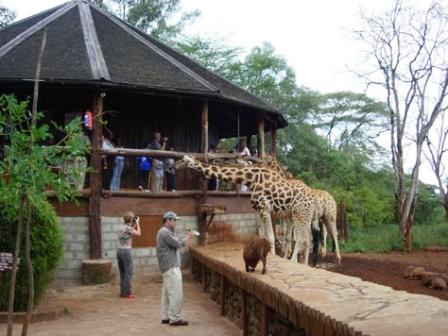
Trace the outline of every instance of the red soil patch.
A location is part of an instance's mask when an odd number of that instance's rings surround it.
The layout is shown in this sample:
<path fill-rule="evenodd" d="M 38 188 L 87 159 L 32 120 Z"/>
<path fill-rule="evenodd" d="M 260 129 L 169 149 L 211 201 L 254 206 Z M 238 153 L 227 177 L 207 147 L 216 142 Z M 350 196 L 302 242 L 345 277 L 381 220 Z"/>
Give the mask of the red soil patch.
<path fill-rule="evenodd" d="M 327 269 L 331 271 L 348 275 L 358 277 L 364 280 L 391 287 L 397 290 L 401 290 L 409 292 L 428 295 L 448 301 L 448 290 L 435 290 L 424 286 L 421 280 L 413 280 L 404 278 L 405 271 L 408 266 L 422 266 L 428 271 L 443 273 L 448 273 L 448 252 L 439 252 L 417 251 L 408 253 L 402 252 L 395 252 L 387 254 L 374 254 L 370 253 L 366 254 L 347 254 L 342 256 L 342 264 Z M 324 260 L 328 262 L 334 262 L 333 256 L 327 256 Z"/>

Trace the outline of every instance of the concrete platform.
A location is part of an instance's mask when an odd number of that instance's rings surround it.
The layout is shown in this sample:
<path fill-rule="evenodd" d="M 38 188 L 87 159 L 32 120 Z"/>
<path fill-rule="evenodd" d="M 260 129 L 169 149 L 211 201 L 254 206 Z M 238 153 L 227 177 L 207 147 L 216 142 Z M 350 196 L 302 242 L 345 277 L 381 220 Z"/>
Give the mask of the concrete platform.
<path fill-rule="evenodd" d="M 448 335 L 448 302 L 424 295 L 412 294 L 364 281 L 360 279 L 306 266 L 272 255 L 268 256 L 267 274 L 262 275 L 260 264 L 254 273 L 246 273 L 242 256 L 243 246 L 237 243 L 218 243 L 202 247 L 192 248 L 191 255 L 199 262 L 227 279 L 258 299 L 272 309 L 276 311 L 310 335 L 370 335 L 374 336 L 399 335 Z"/>

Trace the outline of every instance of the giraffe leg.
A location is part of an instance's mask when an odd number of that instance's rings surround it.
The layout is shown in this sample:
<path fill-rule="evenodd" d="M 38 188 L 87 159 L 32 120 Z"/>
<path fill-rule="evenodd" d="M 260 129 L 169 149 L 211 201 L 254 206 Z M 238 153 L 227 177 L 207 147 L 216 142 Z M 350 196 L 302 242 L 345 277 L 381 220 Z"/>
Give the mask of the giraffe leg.
<path fill-rule="evenodd" d="M 272 226 L 270 212 L 266 209 L 264 209 L 260 211 L 260 217 L 262 222 L 261 224 L 263 227 L 264 237 L 269 241 L 271 245 L 271 249 L 270 251 L 274 256 L 275 254 L 275 237 Z"/>
<path fill-rule="evenodd" d="M 282 256 L 286 259 L 290 256 L 292 248 L 293 234 L 293 228 L 292 221 L 288 221 L 286 227 L 284 240 L 285 240 L 284 256 Z"/>
<path fill-rule="evenodd" d="M 264 226 L 264 221 L 263 217 L 261 213 L 258 213 L 259 222 L 258 233 L 260 237 L 266 237 Z"/>
<path fill-rule="evenodd" d="M 332 218 L 331 219 L 325 218 L 324 219 L 324 223 L 331 236 L 333 239 L 335 247 L 336 259 L 336 263 L 340 264 L 341 260 L 341 257 L 338 242 L 338 234 L 336 224 L 336 220 Z"/>
<path fill-rule="evenodd" d="M 304 264 L 307 265 L 308 265 L 309 261 L 309 256 L 310 252 L 311 242 L 310 232 L 306 233 L 305 231 L 306 237 L 305 242 L 304 259 Z"/>
<path fill-rule="evenodd" d="M 321 254 L 324 258 L 326 255 L 326 242 L 328 233 L 326 227 L 326 225 L 323 225 L 322 227 L 323 241 L 321 249 Z"/>
<path fill-rule="evenodd" d="M 309 255 L 311 244 L 311 230 L 312 214 L 313 216 L 312 210 L 302 209 L 303 215 L 295 214 L 292 215 L 294 226 L 293 232 L 295 244 L 294 249 L 292 256 L 292 260 L 297 260 L 298 253 L 302 251 L 304 252 L 304 256 L 303 263 L 308 265 Z"/>

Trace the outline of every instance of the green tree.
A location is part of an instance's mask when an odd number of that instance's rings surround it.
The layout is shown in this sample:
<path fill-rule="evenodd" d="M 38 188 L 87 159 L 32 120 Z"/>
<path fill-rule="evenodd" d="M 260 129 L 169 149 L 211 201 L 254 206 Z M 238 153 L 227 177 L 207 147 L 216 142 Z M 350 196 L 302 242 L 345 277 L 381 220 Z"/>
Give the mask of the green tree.
<path fill-rule="evenodd" d="M 37 103 L 36 93 L 32 113 L 27 108 L 28 102 L 18 102 L 14 96 L 0 95 L 0 137 L 5 144 L 2 149 L 4 158 L 0 162 L 0 203 L 3 207 L 1 215 L 6 217 L 10 221 L 17 224 L 13 267 L 9 289 L 8 312 L 8 335 L 12 335 L 13 328 L 12 317 L 14 303 L 17 268 L 17 259 L 21 250 L 20 246 L 23 238 L 25 239 L 25 260 L 29 275 L 28 288 L 27 316 L 23 325 L 22 334 L 26 335 L 30 317 L 35 301 L 35 282 L 32 257 L 31 237 L 34 209 L 41 208 L 43 204 L 47 204 L 48 190 L 52 190 L 59 200 L 63 201 L 74 197 L 75 191 L 70 185 L 70 181 L 73 175 L 79 176 L 79 172 L 73 169 L 62 170 L 59 174 L 54 173 L 52 168 L 62 167 L 63 163 L 74 160 L 75 156 L 86 154 L 87 148 L 81 137 L 80 119 L 74 121 L 62 129 L 66 135 L 62 141 L 57 146 L 45 147 L 41 145 L 50 138 L 49 126 L 45 124 L 37 124 L 43 115 L 34 111 Z M 47 264 L 55 266 L 48 272 L 53 272 L 56 264 L 53 260 L 49 260 Z M 42 244 L 42 241 L 34 241 L 35 244 Z"/>
<path fill-rule="evenodd" d="M 313 187 L 328 190 L 334 194 L 337 199 L 346 203 L 351 224 L 358 227 L 362 227 L 389 224 L 394 221 L 393 201 L 393 173 L 384 159 L 387 151 L 376 144 L 376 137 L 387 128 L 385 124 L 387 111 L 384 104 L 365 95 L 352 92 L 338 92 L 324 95 L 307 88 L 297 86 L 295 73 L 288 65 L 285 59 L 277 54 L 269 43 L 253 49 L 246 57 L 242 58 L 238 49 L 227 48 L 222 42 L 195 38 L 179 44 L 179 48 L 199 62 L 239 85 L 283 111 L 289 123 L 288 127 L 279 131 L 279 146 L 278 156 L 294 175 Z"/>
<path fill-rule="evenodd" d="M 195 19 L 201 13 L 197 10 L 189 12 L 182 12 L 179 0 L 112 0 L 119 8 L 114 12 L 134 26 L 139 29 L 149 33 L 157 38 L 164 40 L 172 40 L 181 33 L 185 25 Z"/>
<path fill-rule="evenodd" d="M 358 148 L 370 148 L 374 150 L 379 149 L 376 140 L 381 133 L 387 130 L 387 116 L 388 112 L 385 104 L 377 101 L 361 93 L 356 93 L 348 91 L 343 91 L 322 95 L 321 104 L 312 117 L 314 126 L 323 132 L 332 146 L 341 149 L 349 145 L 354 145 Z"/>
<path fill-rule="evenodd" d="M 364 26 L 355 33 L 368 48 L 366 59 L 371 67 L 364 76 L 370 84 L 377 84 L 384 90 L 389 114 L 392 166 L 394 171 L 396 208 L 400 232 L 406 239 L 406 247 L 411 250 L 412 238 L 412 230 L 418 193 L 421 158 L 424 144 L 429 132 L 438 116 L 447 110 L 448 82 L 448 63 L 445 55 L 448 45 L 448 17 L 446 9 L 442 4 L 436 1 L 432 3 L 423 11 L 406 5 L 403 0 L 396 0 L 392 9 L 378 15 L 363 15 Z M 412 163 L 411 184 L 405 185 L 404 160 L 405 153 L 404 147 L 410 142 L 415 146 L 415 158 Z"/>
<path fill-rule="evenodd" d="M 5 27 L 14 21 L 16 16 L 15 12 L 14 12 L 10 10 L 6 7 L 0 4 L 0 29 Z"/>
<path fill-rule="evenodd" d="M 207 68 L 224 77 L 229 80 L 237 80 L 235 73 L 235 67 L 239 67 L 239 59 L 242 53 L 240 48 L 230 46 L 221 40 L 212 39 L 210 38 L 206 39 L 198 37 L 186 37 L 176 43 L 176 48 L 180 50 L 185 55 L 195 60 Z"/>

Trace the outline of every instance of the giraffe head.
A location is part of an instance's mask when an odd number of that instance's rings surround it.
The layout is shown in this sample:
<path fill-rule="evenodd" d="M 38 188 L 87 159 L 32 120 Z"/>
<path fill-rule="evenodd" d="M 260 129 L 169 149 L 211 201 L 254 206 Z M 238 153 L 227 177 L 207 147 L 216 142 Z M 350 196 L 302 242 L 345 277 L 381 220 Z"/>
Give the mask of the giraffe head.
<path fill-rule="evenodd" d="M 185 168 L 194 166 L 195 160 L 193 156 L 185 155 L 184 154 L 183 158 L 177 161 L 176 162 L 174 166 L 175 169 Z"/>

